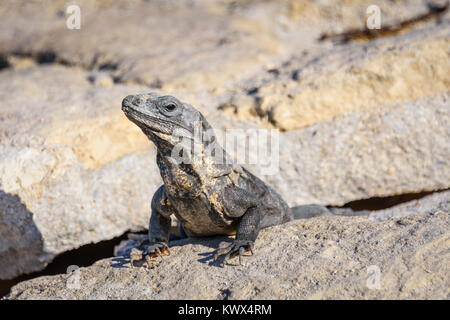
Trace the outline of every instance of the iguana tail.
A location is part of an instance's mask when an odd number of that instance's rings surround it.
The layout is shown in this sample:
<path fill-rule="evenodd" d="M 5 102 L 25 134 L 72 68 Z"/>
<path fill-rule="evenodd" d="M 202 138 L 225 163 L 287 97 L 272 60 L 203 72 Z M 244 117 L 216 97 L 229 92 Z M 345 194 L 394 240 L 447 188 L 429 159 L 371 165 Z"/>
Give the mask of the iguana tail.
<path fill-rule="evenodd" d="M 354 211 L 350 208 L 338 207 L 328 207 L 320 205 L 314 204 L 309 205 L 304 205 L 292 207 L 291 210 L 292 210 L 294 219 L 306 219 L 318 216 L 366 216 L 370 214 L 370 210 Z"/>

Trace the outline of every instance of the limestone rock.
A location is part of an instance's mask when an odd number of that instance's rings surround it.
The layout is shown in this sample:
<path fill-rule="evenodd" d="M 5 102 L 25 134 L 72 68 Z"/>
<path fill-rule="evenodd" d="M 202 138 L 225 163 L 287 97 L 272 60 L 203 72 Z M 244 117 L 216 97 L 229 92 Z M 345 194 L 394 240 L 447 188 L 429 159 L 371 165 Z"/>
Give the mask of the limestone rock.
<path fill-rule="evenodd" d="M 419 100 L 412 103 L 398 105 L 387 110 L 381 107 L 374 109 L 369 112 L 361 111 L 333 120 L 319 122 L 303 130 L 287 132 L 280 140 L 280 174 L 264 177 L 279 189 L 291 205 L 315 203 L 341 205 L 354 200 L 402 194 L 446 189 L 450 187 L 450 95 L 446 93 L 439 96 Z"/>
<path fill-rule="evenodd" d="M 0 53 L 20 52 L 33 56 L 42 61 L 53 59 L 66 64 L 109 70 L 119 81 L 145 84 L 153 87 L 198 89 L 205 86 L 213 90 L 222 90 L 226 87 L 232 88 L 238 82 L 263 69 L 269 69 L 293 53 L 317 46 L 328 47 L 315 41 L 323 31 L 337 31 L 352 27 L 363 27 L 365 19 L 367 6 L 374 4 L 369 0 L 351 1 L 344 6 L 337 0 L 318 3 L 310 0 L 292 1 L 214 1 L 206 0 L 186 1 L 131 1 L 126 0 L 93 2 L 86 0 L 77 1 L 81 11 L 81 26 L 79 30 L 69 30 L 66 25 L 68 3 L 63 1 L 40 1 L 36 2 L 7 0 L 0 10 Z M 377 2 L 383 14 L 383 21 L 389 22 L 413 16 L 426 11 L 426 6 L 419 0 L 410 0 L 395 2 L 386 0 Z"/>
<path fill-rule="evenodd" d="M 144 90 L 136 86 L 120 86 L 99 88 L 88 82 L 88 73 L 82 70 L 58 66 L 32 67 L 18 71 L 8 70 L 0 73 L 1 83 L 0 95 L 2 102 L 0 109 L 0 200 L 2 204 L 0 211 L 0 231 L 0 279 L 8 279 L 20 274 L 40 270 L 56 255 L 88 243 L 97 242 L 119 236 L 128 230 L 140 230 L 148 226 L 150 201 L 153 191 L 162 183 L 154 159 L 154 150 L 139 130 L 123 117 L 120 107 L 122 98 L 131 92 Z"/>
<path fill-rule="evenodd" d="M 450 23 L 447 19 L 443 24 L 434 25 L 399 36 L 379 39 L 364 43 L 351 43 L 347 45 L 324 49 L 317 49 L 306 55 L 293 55 L 286 65 L 280 67 L 275 75 L 265 77 L 261 74 L 249 80 L 241 91 L 237 91 L 228 103 L 234 106 L 233 113 L 240 119 L 260 117 L 269 121 L 272 125 L 285 131 L 304 128 L 320 121 L 334 119 L 359 111 L 369 112 L 381 106 L 388 110 L 399 104 L 411 103 L 420 99 L 435 96 L 448 92 L 450 87 Z"/>
<path fill-rule="evenodd" d="M 291 205 L 315 203 L 341 205 L 354 200 L 450 188 L 450 58 L 449 54 L 450 24 L 446 19 L 442 24 L 428 26 L 396 37 L 379 39 L 365 43 L 356 43 L 299 56 L 294 56 L 273 75 L 259 74 L 251 79 L 219 108 L 236 119 L 260 127 L 283 129 L 279 139 L 279 174 L 262 176 L 266 181 L 276 186 Z"/>
<path fill-rule="evenodd" d="M 122 257 L 102 260 L 89 267 L 77 269 L 76 273 L 42 277 L 23 282 L 13 287 L 8 299 L 233 299 L 446 299 L 450 298 L 448 271 L 450 241 L 449 234 L 450 227 L 449 196 L 448 192 L 440 199 L 432 199 L 434 206 L 432 210 L 418 210 L 416 214 L 377 222 L 358 217 L 322 217 L 295 221 L 282 225 L 262 230 L 255 246 L 255 254 L 244 258 L 244 265 L 238 266 L 236 259 L 223 268 L 210 264 L 213 251 L 224 238 L 195 239 L 171 242 L 171 256 L 158 261 L 153 269 L 130 268 L 128 258 Z"/>
<path fill-rule="evenodd" d="M 333 10 L 340 1 L 190 1 L 77 1 L 81 8 L 81 30 L 69 30 L 66 26 L 66 1 L 29 1 L 4 0 L 0 6 L 0 210 L 0 280 L 41 269 L 58 254 L 85 244 L 110 239 L 129 230 L 142 230 L 148 226 L 150 199 L 161 182 L 154 158 L 154 149 L 137 127 L 126 119 L 120 109 L 121 99 L 131 93 L 154 91 L 175 96 L 198 107 L 222 136 L 225 128 L 282 128 L 277 175 L 260 176 L 275 187 L 291 205 L 314 203 L 338 205 L 358 199 L 449 188 L 450 166 L 448 19 L 424 24 L 400 36 L 360 44 L 352 43 L 341 46 L 316 41 L 322 32 L 362 26 L 369 0 L 351 1 L 339 10 Z M 378 1 L 385 22 L 414 16 L 427 10 L 421 0 L 395 1 Z M 261 164 L 252 168 L 257 174 Z"/>
<path fill-rule="evenodd" d="M 430 195 L 418 200 L 411 201 L 395 206 L 391 208 L 382 210 L 374 211 L 370 214 L 369 219 L 372 220 L 378 221 L 395 218 L 399 218 L 405 216 L 416 214 L 422 212 L 428 212 L 432 213 L 443 212 L 450 212 L 450 190 L 440 192 Z"/>

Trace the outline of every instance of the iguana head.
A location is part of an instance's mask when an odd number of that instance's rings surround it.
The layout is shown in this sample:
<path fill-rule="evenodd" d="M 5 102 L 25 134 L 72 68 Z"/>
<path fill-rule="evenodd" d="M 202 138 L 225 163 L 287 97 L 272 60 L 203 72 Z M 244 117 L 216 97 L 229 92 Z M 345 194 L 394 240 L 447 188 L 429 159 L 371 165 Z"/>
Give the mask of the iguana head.
<path fill-rule="evenodd" d="M 202 114 L 189 104 L 181 102 L 176 98 L 172 96 L 163 96 L 153 93 L 143 94 L 130 95 L 124 98 L 122 102 L 122 109 L 126 116 L 134 123 L 141 128 L 148 138 L 154 142 L 159 150 L 169 149 L 179 143 L 181 138 L 187 138 L 197 143 L 208 144 L 214 139 L 214 134 L 211 127 Z"/>
<path fill-rule="evenodd" d="M 160 155 L 163 155 L 165 160 L 175 164 L 190 164 L 196 167 L 196 174 L 204 173 L 207 177 L 217 177 L 229 174 L 231 170 L 240 171 L 240 167 L 234 164 L 233 160 L 221 147 L 217 141 L 213 129 L 202 114 L 189 104 L 180 101 L 172 96 L 162 96 L 153 93 L 130 95 L 122 100 L 122 109 L 126 116 L 134 123 L 139 126 L 149 139 L 154 142 Z"/>

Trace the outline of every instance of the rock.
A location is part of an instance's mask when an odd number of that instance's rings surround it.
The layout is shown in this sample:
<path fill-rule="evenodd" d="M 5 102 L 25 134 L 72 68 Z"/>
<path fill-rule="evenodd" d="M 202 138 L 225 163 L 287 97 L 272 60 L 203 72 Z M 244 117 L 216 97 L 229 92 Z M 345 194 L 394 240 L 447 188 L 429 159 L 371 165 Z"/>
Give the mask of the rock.
<path fill-rule="evenodd" d="M 412 103 L 398 105 L 388 110 L 381 107 L 374 109 L 369 112 L 361 111 L 333 120 L 319 122 L 303 130 L 288 132 L 280 139 L 280 175 L 265 176 L 266 181 L 276 186 L 291 205 L 314 203 L 340 205 L 354 200 L 446 189 L 450 187 L 450 122 L 449 94 L 445 93 L 439 96 L 422 99 Z"/>
<path fill-rule="evenodd" d="M 53 258 L 43 250 L 43 240 L 40 232 L 33 220 L 33 215 L 20 200 L 19 196 L 8 194 L 0 190 L 0 232 L 1 236 L 0 241 L 0 266 L 1 274 L 3 279 L 13 278 L 19 274 L 41 270 L 43 265 L 45 265 Z"/>
<path fill-rule="evenodd" d="M 278 64 L 293 53 L 313 47 L 328 47 L 315 41 L 323 31 L 337 31 L 344 28 L 361 27 L 364 23 L 367 7 L 373 4 L 370 0 L 353 1 L 342 8 L 340 1 L 335 0 L 324 3 L 317 3 L 310 1 L 265 1 L 261 2 L 195 1 L 135 1 L 131 4 L 128 0 L 97 2 L 80 0 L 81 25 L 79 30 L 69 30 L 66 26 L 68 4 L 51 1 L 32 3 L 26 1 L 14 2 L 3 5 L 0 14 L 0 52 L 5 53 L 18 52 L 31 55 L 42 61 L 53 60 L 68 64 L 111 71 L 119 81 L 144 84 L 165 89 L 178 88 L 222 90 L 226 87 L 234 88 L 237 82 L 242 81 L 264 68 Z M 383 13 L 383 21 L 390 22 L 425 12 L 426 6 L 419 0 L 396 2 L 386 0 L 377 2 Z"/>
<path fill-rule="evenodd" d="M 291 205 L 314 203 L 337 205 L 369 197 L 446 189 L 450 181 L 448 44 L 449 22 L 444 18 L 439 25 L 423 24 L 403 35 L 360 44 L 352 43 L 340 46 L 316 41 L 322 32 L 362 26 L 369 0 L 353 1 L 340 10 L 331 10 L 340 2 L 284 1 L 243 2 L 211 1 L 125 1 L 77 1 L 82 13 L 81 30 L 67 30 L 65 3 L 52 1 L 32 2 L 7 0 L 0 5 L 0 200 L 0 279 L 9 279 L 18 275 L 43 269 L 56 255 L 83 245 L 113 238 L 129 230 L 142 230 L 148 226 L 150 198 L 161 182 L 152 146 L 138 128 L 126 119 L 120 109 L 121 99 L 131 93 L 154 91 L 175 96 L 198 107 L 223 137 L 226 128 L 281 128 L 279 161 L 275 175 L 261 175 L 263 179 L 276 187 Z M 383 22 L 416 16 L 427 9 L 420 0 L 378 1 L 383 13 Z M 257 174 L 264 165 L 250 166 Z"/>
<path fill-rule="evenodd" d="M 259 108 L 266 111 L 271 121 L 279 128 L 285 130 L 290 130 L 304 127 L 322 120 L 336 118 L 360 110 L 366 110 L 370 112 L 373 108 L 381 106 L 391 107 L 401 103 L 405 103 L 446 92 L 450 86 L 450 54 L 448 50 L 450 43 L 450 27 L 437 30 L 444 30 L 443 39 L 429 39 L 423 44 L 423 34 L 399 38 L 394 46 L 388 41 L 375 41 L 366 46 L 357 47 L 349 46 L 344 52 L 340 52 L 338 56 L 325 56 L 323 66 L 327 71 L 317 73 L 317 66 L 323 62 L 311 66 L 315 68 L 313 76 L 307 76 L 311 71 L 307 68 L 300 68 L 300 80 L 296 83 L 290 83 L 286 85 L 286 89 L 277 88 L 277 84 L 264 87 L 259 90 L 262 99 Z M 347 54 L 351 57 L 347 63 L 343 63 L 336 71 L 329 65 L 345 58 Z"/>
<path fill-rule="evenodd" d="M 262 176 L 264 180 L 277 187 L 291 205 L 318 203 L 328 205 L 341 205 L 354 200 L 446 189 L 450 187 L 450 110 L 449 106 L 450 70 L 450 58 L 448 49 L 450 36 L 450 25 L 448 21 L 439 25 L 432 25 L 396 37 L 379 39 L 365 43 L 354 43 L 317 53 L 293 57 L 273 75 L 258 74 L 232 95 L 219 109 L 239 120 L 260 127 L 279 128 L 286 131 L 279 136 L 279 162 L 274 165 L 279 168 L 279 174 Z"/>
<path fill-rule="evenodd" d="M 55 255 L 87 244 L 117 237 L 129 230 L 141 230 L 148 225 L 149 205 L 153 190 L 162 183 L 154 159 L 154 149 L 138 129 L 123 117 L 120 107 L 122 98 L 131 92 L 142 91 L 140 87 L 132 86 L 96 87 L 88 81 L 88 73 L 82 70 L 54 65 L 45 67 L 32 67 L 18 71 L 8 70 L 0 73 L 1 83 L 0 96 L 3 102 L 0 108 L 0 200 L 2 204 L 0 213 L 0 236 L 0 279 L 9 279 L 23 273 L 42 270 Z"/>
<path fill-rule="evenodd" d="M 334 119 L 360 111 L 370 112 L 382 106 L 388 110 L 400 104 L 410 103 L 427 97 L 431 97 L 448 92 L 450 85 L 450 54 L 448 50 L 450 42 L 450 21 L 439 25 L 431 26 L 396 37 L 384 38 L 364 43 L 351 43 L 344 46 L 327 49 L 307 55 L 293 55 L 286 66 L 280 68 L 277 75 L 249 79 L 244 88 L 236 93 L 227 104 L 234 106 L 233 112 L 240 119 L 259 117 L 267 120 L 281 130 L 294 130 L 309 126 L 320 121 Z M 250 88 L 254 88 L 252 94 L 248 93 Z"/>
<path fill-rule="evenodd" d="M 213 251 L 224 238 L 215 238 L 180 240 L 171 243 L 171 255 L 157 261 L 157 266 L 150 269 L 130 267 L 128 258 L 119 257 L 98 261 L 94 265 L 78 269 L 76 273 L 41 277 L 23 282 L 13 287 L 7 299 L 225 299 L 331 299 L 446 299 L 450 297 L 448 273 L 450 214 L 449 207 L 449 192 L 442 194 L 442 198 L 432 197 L 425 201 L 434 201 L 433 210 L 418 210 L 414 215 L 374 222 L 362 217 L 319 217 L 306 220 L 298 220 L 282 225 L 262 230 L 255 245 L 254 255 L 244 257 L 244 266 L 237 265 L 236 259 L 223 268 L 210 264 Z"/>
<path fill-rule="evenodd" d="M 450 212 L 450 190 L 441 192 L 435 193 L 418 200 L 409 201 L 405 203 L 395 206 L 391 208 L 382 210 L 374 211 L 370 214 L 369 219 L 371 220 L 378 221 L 395 218 L 399 218 L 405 216 L 416 214 L 422 212 L 428 212 L 431 214 L 435 214 L 439 212 Z"/>
<path fill-rule="evenodd" d="M 99 8 L 90 1 L 80 1 L 81 17 L 81 30 L 68 30 L 66 26 L 66 4 L 45 3 L 34 6 L 47 5 L 47 10 L 31 10 L 32 4 L 13 15 L 10 11 L 5 17 L 5 24 L 14 26 L 14 32 L 9 33 L 3 32 L 0 36 L 1 41 L 0 52 L 23 52 L 39 58 L 39 54 L 46 52 L 51 53 L 55 60 L 68 64 L 110 71 L 121 82 L 133 82 L 166 89 L 187 87 L 193 89 L 205 87 L 218 87 L 252 73 L 262 64 L 274 59 L 286 50 L 281 37 L 277 37 L 270 27 L 269 20 L 230 13 L 226 5 L 221 5 L 218 1 L 211 3 L 200 1 L 158 1 L 154 2 L 136 1 L 132 5 L 127 1 L 109 2 Z M 28 16 L 38 26 L 30 31 L 23 19 Z M 269 13 L 265 10 L 264 17 Z M 13 20 L 19 14 L 19 19 Z"/>

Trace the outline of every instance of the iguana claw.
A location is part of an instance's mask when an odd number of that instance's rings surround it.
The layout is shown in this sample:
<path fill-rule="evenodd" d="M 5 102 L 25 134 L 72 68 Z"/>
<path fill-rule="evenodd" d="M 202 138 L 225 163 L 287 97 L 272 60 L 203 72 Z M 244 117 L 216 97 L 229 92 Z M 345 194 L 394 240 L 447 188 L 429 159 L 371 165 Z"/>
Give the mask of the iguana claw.
<path fill-rule="evenodd" d="M 214 261 L 216 261 L 220 255 L 225 255 L 223 262 L 225 263 L 228 260 L 233 257 L 238 256 L 239 260 L 239 265 L 242 265 L 242 256 L 245 251 L 250 251 L 252 255 L 253 253 L 252 249 L 254 244 L 252 241 L 244 240 L 234 240 L 231 244 L 225 247 L 219 247 L 216 252 L 214 256 Z"/>
<path fill-rule="evenodd" d="M 158 257 L 158 256 L 162 258 L 165 255 L 170 255 L 170 252 L 168 247 L 167 244 L 160 242 L 156 242 L 158 243 L 144 244 L 141 246 L 143 250 L 143 256 L 148 256 L 151 258 Z"/>

